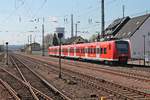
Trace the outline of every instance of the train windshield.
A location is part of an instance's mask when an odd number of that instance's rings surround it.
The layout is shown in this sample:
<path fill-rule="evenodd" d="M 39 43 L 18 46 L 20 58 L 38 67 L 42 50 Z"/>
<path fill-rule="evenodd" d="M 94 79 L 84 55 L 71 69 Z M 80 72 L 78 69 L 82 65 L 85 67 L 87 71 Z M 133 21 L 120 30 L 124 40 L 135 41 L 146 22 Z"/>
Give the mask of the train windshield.
<path fill-rule="evenodd" d="M 127 54 L 128 52 L 129 45 L 127 41 L 116 41 L 116 45 L 118 53 L 121 54 Z"/>

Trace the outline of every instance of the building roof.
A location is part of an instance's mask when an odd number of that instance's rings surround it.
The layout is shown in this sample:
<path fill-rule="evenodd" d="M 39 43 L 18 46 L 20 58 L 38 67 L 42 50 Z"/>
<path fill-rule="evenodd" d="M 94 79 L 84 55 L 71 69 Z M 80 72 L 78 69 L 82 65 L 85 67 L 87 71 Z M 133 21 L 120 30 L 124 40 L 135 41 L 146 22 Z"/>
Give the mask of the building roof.
<path fill-rule="evenodd" d="M 127 19 L 130 19 L 130 17 L 126 16 L 128 17 L 120 18 L 119 18 L 113 21 L 106 29 L 107 30 L 112 30 L 116 28 L 120 23 L 125 23 L 123 22 Z"/>
<path fill-rule="evenodd" d="M 127 17 L 121 18 L 119 18 L 113 21 L 105 30 L 105 35 L 104 33 L 103 38 L 101 38 L 102 42 L 104 40 L 112 40 L 110 39 L 114 37 L 112 36 L 115 36 L 118 32 L 130 19 L 130 18 L 128 15 Z M 98 39 L 98 34 L 95 38 L 95 39 L 92 40 L 97 40 Z M 99 37 L 101 37 L 103 36 L 101 35 L 99 35 Z"/>
<path fill-rule="evenodd" d="M 114 37 L 115 38 L 128 38 L 132 36 L 141 26 L 150 16 L 150 14 L 145 14 L 147 15 L 143 15 L 141 16 L 135 17 L 129 20 L 119 31 Z"/>
<path fill-rule="evenodd" d="M 35 42 L 32 43 L 28 45 L 41 45 L 39 43 Z"/>

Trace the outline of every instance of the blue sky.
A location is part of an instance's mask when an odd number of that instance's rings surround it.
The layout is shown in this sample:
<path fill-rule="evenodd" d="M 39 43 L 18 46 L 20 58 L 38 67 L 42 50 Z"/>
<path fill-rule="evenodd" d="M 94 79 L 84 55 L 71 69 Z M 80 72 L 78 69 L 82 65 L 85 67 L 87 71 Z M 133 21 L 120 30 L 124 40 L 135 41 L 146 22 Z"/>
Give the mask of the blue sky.
<path fill-rule="evenodd" d="M 78 25 L 78 31 L 81 31 L 77 34 L 89 39 L 91 35 L 96 33 L 96 32 L 101 30 L 101 26 L 100 23 L 96 23 L 96 22 L 100 22 L 101 14 L 101 0 L 1 0 L 0 5 L 0 44 L 5 43 L 3 42 L 7 41 L 11 44 L 23 44 L 27 43 L 27 39 L 28 35 L 32 34 L 34 40 L 38 42 L 41 42 L 41 29 L 42 19 L 44 16 L 45 20 L 45 34 L 51 33 L 55 31 L 55 27 L 60 26 L 66 27 L 65 28 L 65 37 L 70 37 L 70 15 L 74 13 L 74 22 L 81 21 Z M 105 17 L 106 27 L 115 19 L 121 17 L 122 17 L 122 5 L 125 5 L 125 15 L 128 16 L 132 16 L 130 17 L 142 15 L 148 13 L 150 13 L 150 0 L 105 0 Z M 34 19 L 39 19 L 39 21 L 30 22 L 32 21 L 30 20 L 36 20 Z M 93 19 L 91 23 L 88 22 L 89 19 Z M 64 18 L 68 20 L 64 23 Z"/>

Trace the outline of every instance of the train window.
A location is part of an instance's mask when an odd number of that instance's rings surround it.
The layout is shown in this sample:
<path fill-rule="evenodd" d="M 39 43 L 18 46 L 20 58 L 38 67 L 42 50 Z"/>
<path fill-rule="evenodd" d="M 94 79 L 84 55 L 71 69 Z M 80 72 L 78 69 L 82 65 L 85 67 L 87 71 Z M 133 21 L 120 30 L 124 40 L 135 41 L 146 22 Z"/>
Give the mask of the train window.
<path fill-rule="evenodd" d="M 71 48 L 68 48 L 69 54 L 71 52 Z"/>
<path fill-rule="evenodd" d="M 70 47 L 69 52 L 72 53 L 72 48 L 71 49 Z"/>
<path fill-rule="evenodd" d="M 104 48 L 104 54 L 107 54 L 107 48 Z"/>
<path fill-rule="evenodd" d="M 79 53 L 79 48 L 77 48 L 77 53 Z"/>
<path fill-rule="evenodd" d="M 90 48 L 88 48 L 88 53 L 90 53 Z"/>
<path fill-rule="evenodd" d="M 78 48 L 76 48 L 76 53 L 78 53 Z"/>
<path fill-rule="evenodd" d="M 92 48 L 90 48 L 90 55 L 92 52 Z"/>
<path fill-rule="evenodd" d="M 74 48 L 71 48 L 71 52 L 74 53 Z"/>
<path fill-rule="evenodd" d="M 92 48 L 92 54 L 94 54 L 94 48 Z"/>
<path fill-rule="evenodd" d="M 100 53 L 103 54 L 103 48 L 100 48 Z"/>
<path fill-rule="evenodd" d="M 111 44 L 109 44 L 109 50 L 111 50 Z"/>
<path fill-rule="evenodd" d="M 99 48 L 96 48 L 96 53 L 99 54 Z"/>
<path fill-rule="evenodd" d="M 85 49 L 83 47 L 83 53 L 85 53 Z"/>
<path fill-rule="evenodd" d="M 88 53 L 88 48 L 86 48 L 86 53 Z"/>
<path fill-rule="evenodd" d="M 89 53 L 91 53 L 91 48 L 89 48 Z"/>
<path fill-rule="evenodd" d="M 84 48 L 82 48 L 81 51 L 81 53 L 85 53 Z"/>
<path fill-rule="evenodd" d="M 94 54 L 96 54 L 96 48 L 94 48 Z"/>
<path fill-rule="evenodd" d="M 88 49 L 86 47 L 85 49 L 85 53 L 88 53 Z"/>

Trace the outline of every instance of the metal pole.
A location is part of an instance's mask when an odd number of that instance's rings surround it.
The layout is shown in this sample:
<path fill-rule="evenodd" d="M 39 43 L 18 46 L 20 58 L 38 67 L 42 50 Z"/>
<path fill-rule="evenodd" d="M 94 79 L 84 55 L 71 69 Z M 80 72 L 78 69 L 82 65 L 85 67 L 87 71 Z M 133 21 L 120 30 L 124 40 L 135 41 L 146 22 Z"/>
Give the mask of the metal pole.
<path fill-rule="evenodd" d="M 42 31 L 42 56 L 46 55 L 44 53 L 44 18 L 43 18 Z"/>
<path fill-rule="evenodd" d="M 29 42 L 30 40 L 28 35 L 28 45 L 31 43 Z"/>
<path fill-rule="evenodd" d="M 30 36 L 30 43 L 31 49 L 30 54 L 32 54 L 32 33 Z"/>
<path fill-rule="evenodd" d="M 77 38 L 77 22 L 75 25 L 76 32 L 75 30 L 76 36 Z"/>
<path fill-rule="evenodd" d="M 73 24 L 73 14 L 71 14 L 71 37 L 75 36 L 74 35 Z"/>
<path fill-rule="evenodd" d="M 58 39 L 60 40 L 59 47 L 59 69 L 60 67 L 59 74 L 59 78 L 62 78 L 61 73 L 61 38 Z"/>
<path fill-rule="evenodd" d="M 104 34 L 105 25 L 105 23 L 104 19 L 105 21 L 104 16 L 105 18 L 104 9 L 104 0 L 101 0 L 101 23 L 102 21 L 101 26 L 101 34 L 103 39 L 104 37 L 105 32 Z M 97 37 L 99 38 L 101 37 Z M 97 39 L 99 40 L 101 39 Z"/>
<path fill-rule="evenodd" d="M 125 5 L 122 6 L 123 14 L 123 19 L 125 15 Z"/>
<path fill-rule="evenodd" d="M 145 65 L 145 35 L 143 35 L 144 41 L 144 67 Z"/>
<path fill-rule="evenodd" d="M 32 33 L 30 36 L 30 46 L 32 43 Z"/>
<path fill-rule="evenodd" d="M 6 57 L 7 55 L 6 61 L 6 65 L 8 65 L 8 42 L 6 42 Z"/>

